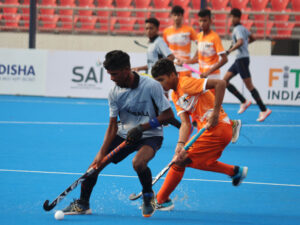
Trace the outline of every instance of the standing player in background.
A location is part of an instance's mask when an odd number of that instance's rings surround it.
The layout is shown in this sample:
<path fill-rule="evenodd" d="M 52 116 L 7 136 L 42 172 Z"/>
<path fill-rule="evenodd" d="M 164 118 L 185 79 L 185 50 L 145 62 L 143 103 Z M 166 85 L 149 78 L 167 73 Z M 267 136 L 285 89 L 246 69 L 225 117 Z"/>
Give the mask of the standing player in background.
<path fill-rule="evenodd" d="M 232 137 L 232 129 L 230 121 L 227 115 L 221 106 L 226 88 L 226 82 L 219 79 L 199 79 L 185 76 L 179 78 L 173 63 L 167 59 L 161 59 L 152 67 L 152 74 L 155 79 L 160 82 L 165 90 L 173 89 L 172 98 L 178 114 L 181 118 L 182 124 L 179 131 L 179 135 L 174 157 L 172 161 L 175 163 L 170 169 L 162 186 L 157 195 L 157 209 L 166 210 L 171 210 L 174 206 L 169 196 L 180 182 L 184 174 L 185 168 L 189 167 L 202 170 L 222 173 L 232 177 L 232 184 L 237 187 L 247 175 L 248 168 L 230 165 L 217 161 L 221 156 L 223 151 L 230 141 Z M 188 141 L 191 127 L 190 116 L 197 121 L 198 130 L 205 126 L 206 130 L 186 152 L 183 147 Z M 215 88 L 215 95 L 207 90 Z"/>
<path fill-rule="evenodd" d="M 252 43 L 255 39 L 251 33 L 241 24 L 241 17 L 242 13 L 239 9 L 233 8 L 230 13 L 230 17 L 233 25 L 232 39 L 233 43 L 227 52 L 227 55 L 236 50 L 237 50 L 236 59 L 233 65 L 229 69 L 225 75 L 223 79 L 227 82 L 227 89 L 235 96 L 240 100 L 241 104 L 238 113 L 243 113 L 251 104 L 251 100 L 246 100 L 240 92 L 228 81 L 232 78 L 239 73 L 243 81 L 258 105 L 261 111 L 257 120 L 257 121 L 262 122 L 271 114 L 271 110 L 266 108 L 257 90 L 253 85 L 249 68 L 250 59 L 249 58 L 248 43 Z"/>
<path fill-rule="evenodd" d="M 155 197 L 152 188 L 152 176 L 151 171 L 147 164 L 151 160 L 162 145 L 163 137 L 162 123 L 166 122 L 174 116 L 169 102 L 164 95 L 161 85 L 153 79 L 145 76 L 140 76 L 131 70 L 130 65 L 130 59 L 128 53 L 116 50 L 107 53 L 105 57 L 104 66 L 107 71 L 110 75 L 112 80 L 115 84 L 110 91 L 108 96 L 110 117 L 108 126 L 101 149 L 100 149 L 90 167 L 102 169 L 101 171 L 111 162 L 116 164 L 124 159 L 130 154 L 137 151 L 132 163 L 142 186 L 143 194 L 142 214 L 145 218 L 151 216 L 155 210 Z M 91 195 L 98 178 L 98 173 L 82 182 L 81 189 L 80 199 L 76 200 L 63 210 L 64 214 L 72 215 L 83 214 L 91 214 L 91 210 L 89 204 Z M 102 163 L 102 159 L 125 140 L 127 141 L 127 145 L 112 157 L 108 163 Z M 120 123 L 116 123 L 119 116 Z"/>
<path fill-rule="evenodd" d="M 221 79 L 220 74 L 220 67 L 227 63 L 228 59 L 222 43 L 221 39 L 217 33 L 211 29 L 212 20 L 211 19 L 211 11 L 207 9 L 203 9 L 198 13 L 199 19 L 199 24 L 202 30 L 197 36 L 197 42 L 198 47 L 196 53 L 192 59 L 182 59 L 177 62 L 180 66 L 184 63 L 189 64 L 199 63 L 199 70 L 201 73 L 200 78 L 217 79 Z M 238 139 L 241 126 L 241 120 L 231 120 L 233 129 L 233 135 L 232 142 L 235 143 Z"/>
<path fill-rule="evenodd" d="M 174 6 L 171 11 L 171 17 L 173 21 L 173 25 L 163 30 L 163 36 L 164 40 L 167 44 L 177 60 L 186 60 L 191 58 L 191 45 L 192 41 L 196 41 L 197 37 L 196 31 L 190 26 L 184 24 L 184 9 L 180 6 Z M 184 68 L 176 67 L 180 77 L 181 76 L 191 76 L 191 71 L 187 70 Z"/>
<path fill-rule="evenodd" d="M 203 9 L 198 13 L 199 19 L 199 24 L 202 31 L 197 35 L 197 51 L 192 59 L 182 59 L 178 61 L 178 64 L 181 65 L 184 63 L 189 64 L 199 63 L 199 70 L 201 73 L 200 78 L 207 78 L 220 79 L 220 67 L 227 63 L 228 59 L 221 40 L 219 36 L 216 32 L 211 29 L 212 20 L 211 19 L 211 11 L 207 9 Z"/>
<path fill-rule="evenodd" d="M 149 71 L 150 74 L 151 70 L 151 69 L 154 64 L 161 58 L 169 58 L 172 62 L 175 58 L 174 54 L 172 52 L 164 41 L 159 35 L 159 28 L 160 22 L 155 18 L 149 18 L 145 20 L 145 25 L 146 35 L 149 39 L 149 42 L 147 50 L 147 65 L 138 67 L 132 68 L 132 70 L 138 72 L 142 70 Z"/>
<path fill-rule="evenodd" d="M 175 57 L 172 52 L 164 41 L 159 35 L 159 25 L 160 25 L 159 21 L 155 18 L 149 18 L 145 20 L 145 25 L 146 35 L 149 39 L 149 44 L 147 50 L 147 65 L 138 67 L 132 68 L 132 70 L 138 72 L 142 70 L 149 71 L 150 74 L 151 70 L 151 69 L 154 64 L 161 58 L 169 58 L 172 62 L 175 58 Z M 179 129 L 181 124 L 176 118 L 172 118 L 174 119 L 170 120 L 170 124 L 171 124 Z M 165 93 L 166 97 L 168 97 L 168 93 L 166 91 Z"/>

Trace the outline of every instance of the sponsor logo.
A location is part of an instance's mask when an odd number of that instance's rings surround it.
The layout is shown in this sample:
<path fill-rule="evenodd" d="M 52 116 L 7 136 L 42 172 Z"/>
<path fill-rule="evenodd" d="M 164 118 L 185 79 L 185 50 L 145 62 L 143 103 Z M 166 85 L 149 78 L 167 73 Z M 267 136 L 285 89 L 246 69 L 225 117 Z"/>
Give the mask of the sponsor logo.
<path fill-rule="evenodd" d="M 97 64 L 97 66 L 77 66 L 73 67 L 72 72 L 72 79 L 71 77 L 72 84 L 71 88 L 76 89 L 102 89 L 101 84 L 102 82 L 103 84 L 103 78 L 104 68 L 101 66 Z"/>
<path fill-rule="evenodd" d="M 299 101 L 300 99 L 300 92 L 299 88 L 300 84 L 300 69 L 291 68 L 288 66 L 283 67 L 285 68 L 270 68 L 269 71 L 269 82 L 268 99 L 271 100 L 292 101 Z"/>
<path fill-rule="evenodd" d="M 7 81 L 16 81 L 20 80 L 25 81 L 34 81 L 36 77 L 36 74 L 35 69 L 33 65 L 29 65 L 11 64 L 0 64 L 0 80 Z"/>

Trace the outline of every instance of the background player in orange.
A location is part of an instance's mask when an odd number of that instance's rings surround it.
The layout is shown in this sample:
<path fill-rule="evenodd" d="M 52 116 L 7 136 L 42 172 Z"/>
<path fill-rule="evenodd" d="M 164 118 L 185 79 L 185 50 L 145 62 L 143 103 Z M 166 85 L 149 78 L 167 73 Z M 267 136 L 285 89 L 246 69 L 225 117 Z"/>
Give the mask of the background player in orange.
<path fill-rule="evenodd" d="M 173 21 L 173 25 L 166 28 L 163 32 L 163 38 L 175 56 L 177 60 L 187 60 L 191 58 L 191 47 L 192 41 L 196 41 L 197 37 L 196 31 L 190 26 L 184 24 L 184 10 L 181 6 L 177 6 L 177 5 L 172 8 L 171 13 L 171 17 Z M 179 76 L 191 76 L 191 71 L 184 68 L 176 67 L 177 71 L 179 72 Z"/>
<path fill-rule="evenodd" d="M 178 64 L 181 65 L 184 63 L 189 64 L 199 63 L 199 70 L 201 73 L 200 78 L 213 78 L 220 79 L 220 67 L 227 63 L 228 59 L 221 40 L 219 36 L 216 32 L 211 29 L 212 20 L 211 19 L 211 11 L 207 9 L 203 9 L 198 13 L 199 19 L 199 24 L 202 30 L 197 36 L 197 51 L 192 59 L 185 59 L 178 61 Z"/>
<path fill-rule="evenodd" d="M 228 175 L 232 177 L 232 184 L 237 187 L 247 175 L 248 168 L 230 165 L 217 161 L 232 138 L 232 127 L 229 118 L 221 106 L 226 88 L 226 82 L 219 79 L 199 79 L 191 77 L 178 77 L 176 70 L 172 61 L 165 59 L 161 59 L 152 67 L 152 75 L 156 80 L 160 82 L 166 92 L 171 89 L 173 90 L 172 99 L 175 104 L 176 109 L 182 123 L 179 132 L 178 142 L 175 151 L 175 155 L 173 159 L 175 163 L 170 169 L 162 186 L 157 195 L 157 209 L 166 210 L 171 210 L 174 206 L 169 196 L 180 182 L 184 174 L 185 167 L 191 167 L 197 169 L 221 173 Z M 197 120 L 198 129 L 206 126 L 206 130 L 188 151 L 185 151 L 183 147 L 188 141 L 191 127 L 190 116 Z M 215 95 L 211 92 L 206 90 L 215 88 Z"/>

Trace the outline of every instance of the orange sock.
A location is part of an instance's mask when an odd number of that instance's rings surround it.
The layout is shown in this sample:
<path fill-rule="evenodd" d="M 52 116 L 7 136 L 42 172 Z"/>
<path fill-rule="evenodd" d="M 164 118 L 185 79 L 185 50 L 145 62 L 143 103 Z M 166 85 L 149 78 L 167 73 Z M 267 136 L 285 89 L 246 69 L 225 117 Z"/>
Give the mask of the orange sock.
<path fill-rule="evenodd" d="M 160 205 L 161 204 L 168 200 L 169 196 L 174 190 L 177 186 L 181 180 L 184 174 L 185 168 L 176 166 L 177 165 L 173 165 L 168 172 L 165 180 L 157 195 L 157 201 Z"/>

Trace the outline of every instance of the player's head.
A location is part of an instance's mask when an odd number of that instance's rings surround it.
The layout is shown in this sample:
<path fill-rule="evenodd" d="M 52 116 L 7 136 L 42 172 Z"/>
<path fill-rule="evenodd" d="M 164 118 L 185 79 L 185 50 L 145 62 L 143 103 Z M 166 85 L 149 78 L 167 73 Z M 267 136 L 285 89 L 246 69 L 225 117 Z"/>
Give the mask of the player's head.
<path fill-rule="evenodd" d="M 158 35 L 160 22 L 155 18 L 151 17 L 152 18 L 149 18 L 145 20 L 145 24 L 146 36 L 150 39 L 156 37 Z"/>
<path fill-rule="evenodd" d="M 176 5 L 172 8 L 171 13 L 171 17 L 176 25 L 177 26 L 181 26 L 183 22 L 184 10 L 181 6 Z"/>
<path fill-rule="evenodd" d="M 128 87 L 128 84 L 130 80 L 131 68 L 129 55 L 127 53 L 120 50 L 115 50 L 108 52 L 105 56 L 105 60 L 103 63 L 104 67 L 110 75 L 111 76 L 111 80 L 121 87 Z"/>
<path fill-rule="evenodd" d="M 200 10 L 198 14 L 199 18 L 199 24 L 201 29 L 205 32 L 209 31 L 210 29 L 211 21 L 212 23 L 211 16 L 211 11 L 208 9 L 204 9 Z"/>
<path fill-rule="evenodd" d="M 171 89 L 176 89 L 178 80 L 177 74 L 173 61 L 170 60 L 166 58 L 161 58 L 163 59 L 158 60 L 152 68 L 151 72 L 154 79 L 161 83 L 162 87 L 167 91 Z"/>
<path fill-rule="evenodd" d="M 242 14 L 241 10 L 237 8 L 233 8 L 230 12 L 230 18 L 233 25 L 239 24 L 241 19 Z"/>

